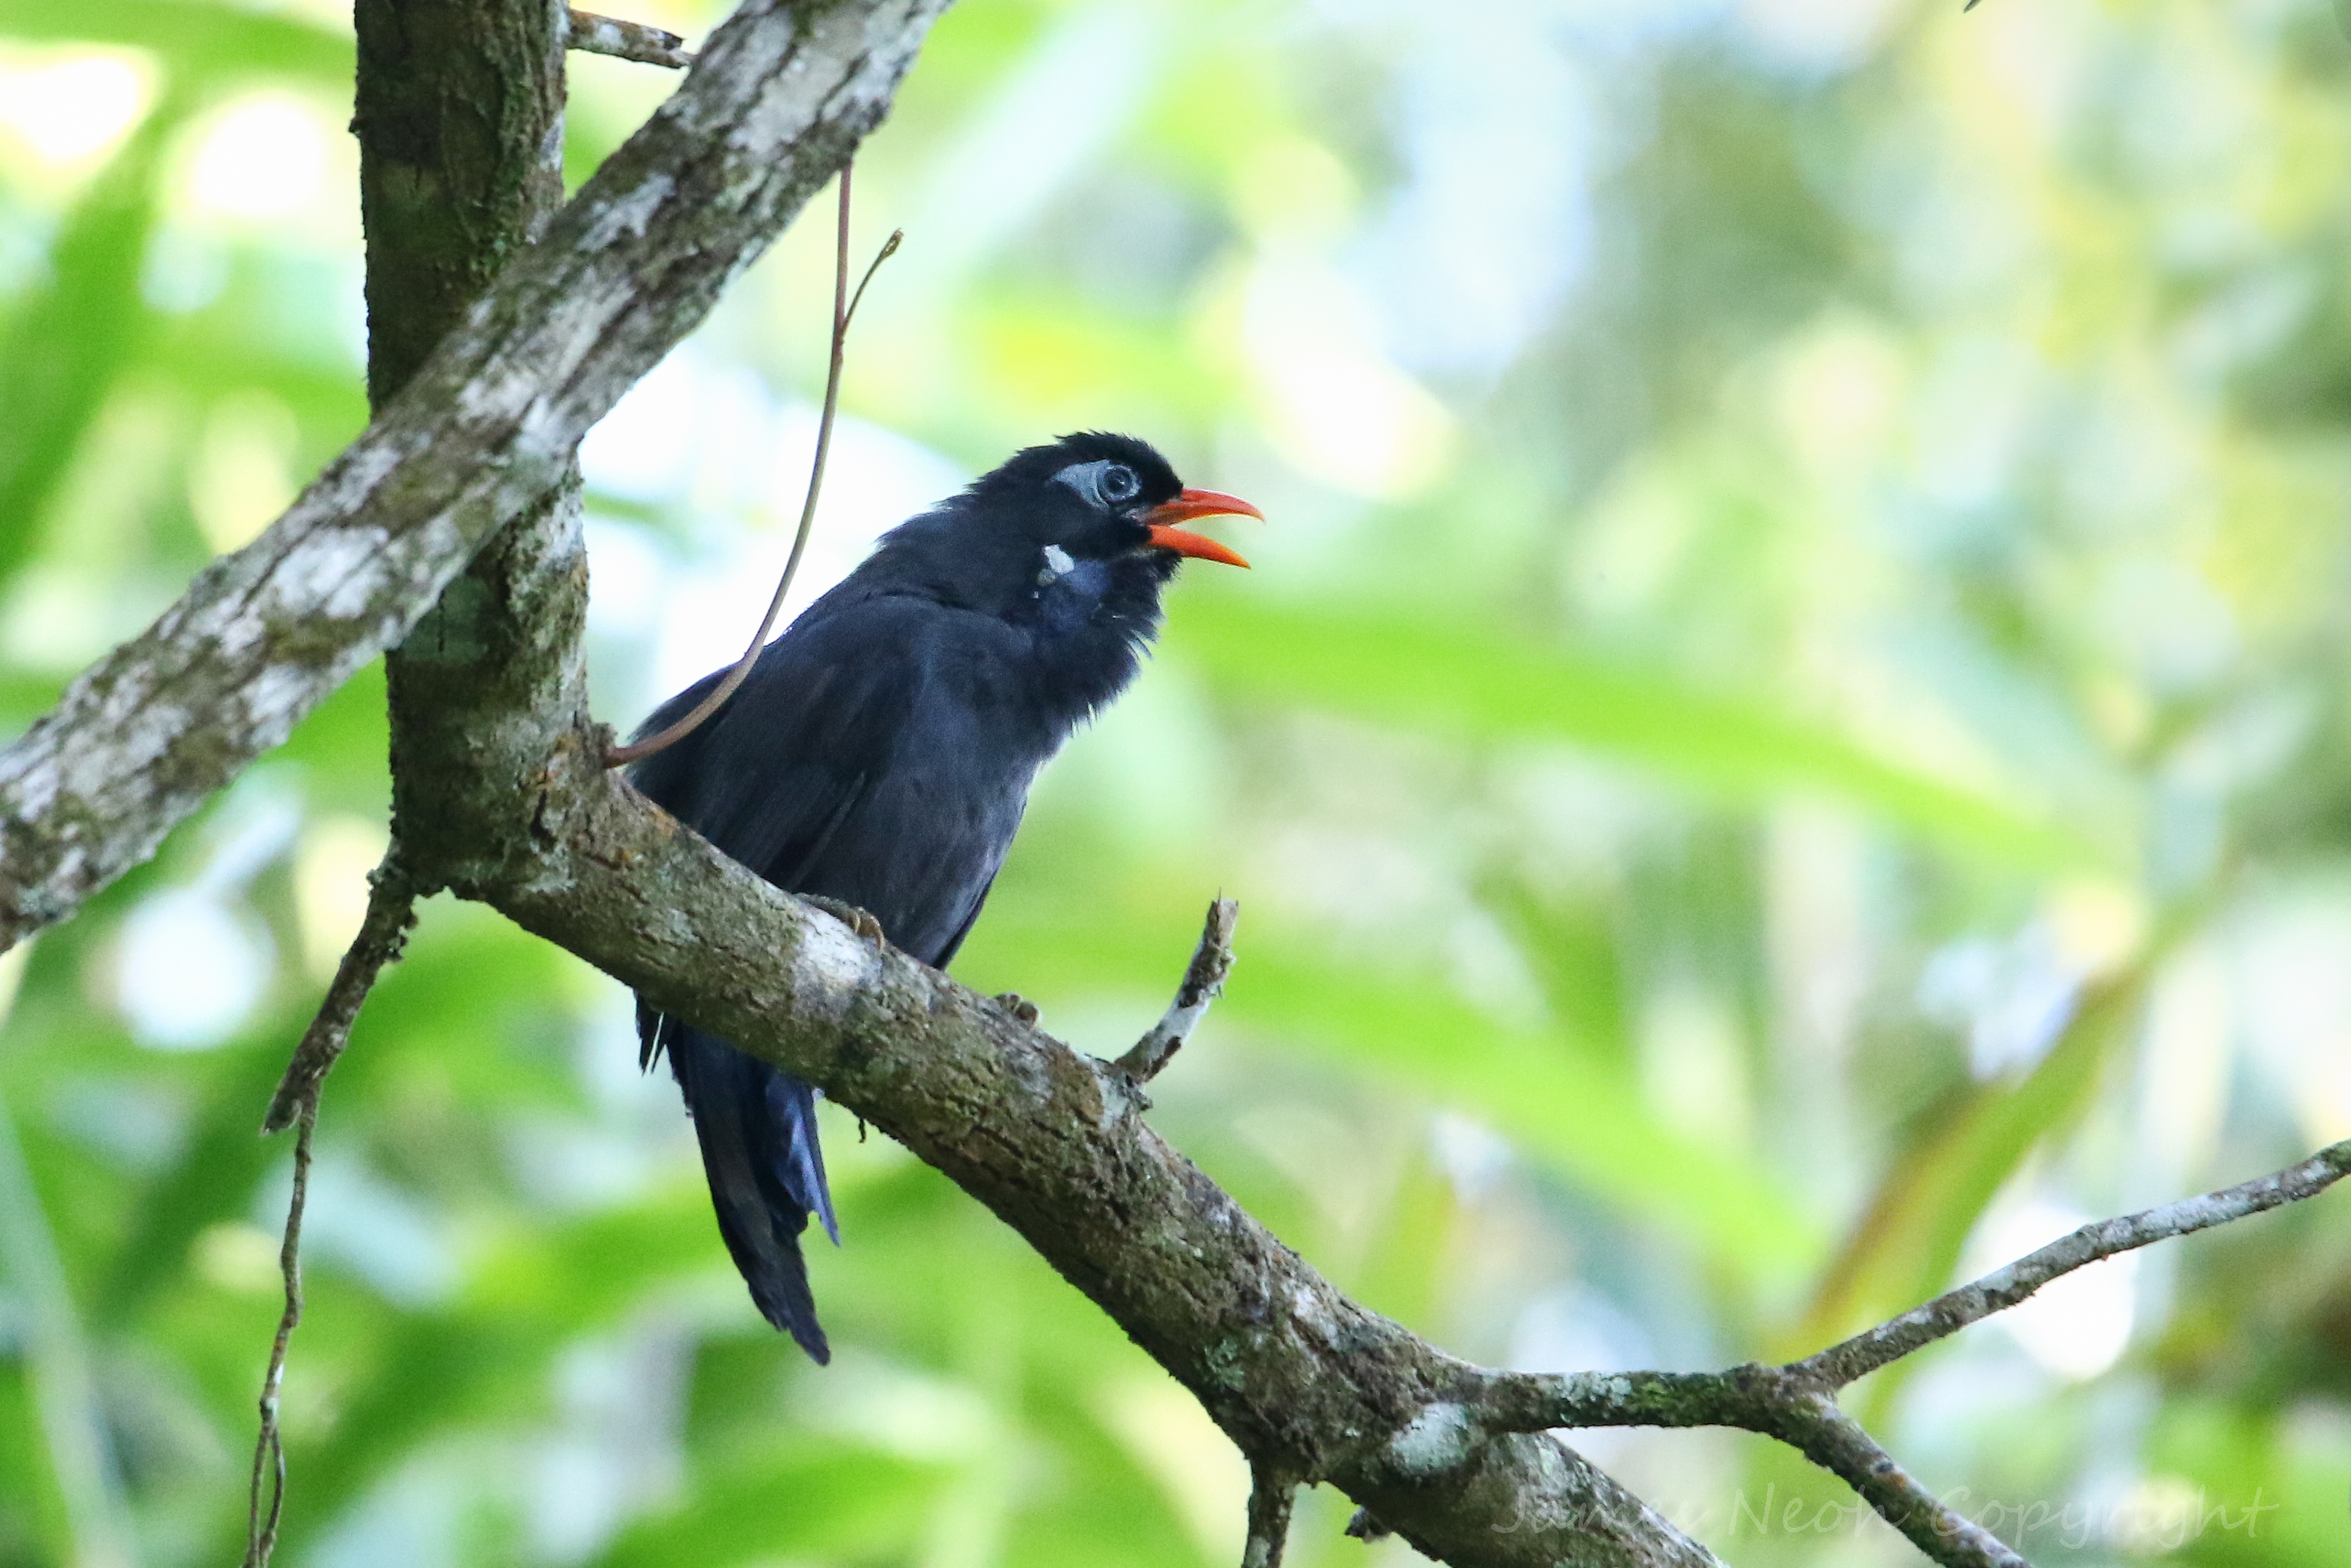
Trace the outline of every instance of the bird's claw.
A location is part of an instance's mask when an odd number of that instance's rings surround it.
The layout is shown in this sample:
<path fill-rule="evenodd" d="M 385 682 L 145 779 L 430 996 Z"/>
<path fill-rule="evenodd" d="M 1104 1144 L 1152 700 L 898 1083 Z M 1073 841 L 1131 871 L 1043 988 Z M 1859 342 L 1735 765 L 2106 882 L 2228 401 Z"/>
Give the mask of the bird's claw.
<path fill-rule="evenodd" d="M 1033 1025 L 1040 1019 L 1040 1012 L 1037 1005 L 1027 1000 L 1015 992 L 1005 992 L 995 997 L 994 1000 L 1024 1024 Z"/>
<path fill-rule="evenodd" d="M 868 911 L 855 904 L 820 895 L 801 894 L 803 901 L 831 915 L 846 925 L 858 936 L 872 942 L 877 947 L 883 945 L 886 936 L 879 920 Z"/>

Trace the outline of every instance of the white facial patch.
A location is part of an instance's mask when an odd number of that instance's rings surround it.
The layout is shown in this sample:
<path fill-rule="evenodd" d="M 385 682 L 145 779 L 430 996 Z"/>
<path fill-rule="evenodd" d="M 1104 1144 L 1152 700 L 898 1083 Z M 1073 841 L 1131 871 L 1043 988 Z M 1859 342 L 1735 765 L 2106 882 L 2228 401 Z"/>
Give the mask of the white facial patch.
<path fill-rule="evenodd" d="M 1101 486 L 1102 472 L 1110 465 L 1107 460 L 1095 460 L 1090 462 L 1070 465 L 1051 476 L 1052 482 L 1065 485 L 1090 505 L 1099 507 L 1103 504 Z"/>
<path fill-rule="evenodd" d="M 1038 586 L 1048 586 L 1073 570 L 1075 564 L 1071 557 L 1059 546 L 1050 544 L 1044 547 L 1042 553 L 1043 566 L 1037 577 Z"/>

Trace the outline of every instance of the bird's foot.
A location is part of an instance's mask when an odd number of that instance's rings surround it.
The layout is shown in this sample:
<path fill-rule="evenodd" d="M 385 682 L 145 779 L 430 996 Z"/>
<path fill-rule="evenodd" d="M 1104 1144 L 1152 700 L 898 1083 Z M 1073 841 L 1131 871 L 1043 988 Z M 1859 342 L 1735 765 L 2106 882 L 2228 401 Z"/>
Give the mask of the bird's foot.
<path fill-rule="evenodd" d="M 1024 1024 L 1033 1025 L 1040 1019 L 1040 1012 L 1037 1005 L 1025 999 L 1017 993 L 1008 991 L 996 996 L 993 999 Z"/>
<path fill-rule="evenodd" d="M 879 920 L 868 911 L 855 904 L 820 895 L 799 894 L 803 901 L 831 915 L 846 925 L 858 936 L 871 941 L 880 947 L 884 942 L 884 931 Z"/>

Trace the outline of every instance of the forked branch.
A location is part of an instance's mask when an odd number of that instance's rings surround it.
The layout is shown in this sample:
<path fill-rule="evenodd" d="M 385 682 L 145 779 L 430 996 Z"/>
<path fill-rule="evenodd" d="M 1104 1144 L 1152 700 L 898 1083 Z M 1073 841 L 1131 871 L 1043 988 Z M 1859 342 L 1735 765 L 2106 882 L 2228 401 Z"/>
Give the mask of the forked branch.
<path fill-rule="evenodd" d="M 1718 1373 L 1591 1373 L 1560 1375 L 1491 1371 L 1454 1419 L 1484 1434 L 1627 1426 L 1738 1427 L 1780 1438 L 1844 1480 L 1933 1560 L 1953 1568 L 2025 1568 L 2025 1559 L 1911 1478 L 1836 1402 L 1836 1390 L 1992 1314 L 2019 1304 L 2055 1279 L 2119 1253 L 2228 1223 L 2315 1196 L 2351 1173 L 2351 1139 L 2263 1177 L 2132 1215 L 2095 1222 L 1924 1305 L 1805 1359 L 1782 1366 L 1747 1364 Z M 1439 1419 L 1433 1406 L 1421 1419 Z"/>
<path fill-rule="evenodd" d="M 152 852 L 163 835 L 373 656 L 400 642 L 490 536 L 560 485 L 580 436 L 689 329 L 877 121 L 943 0 L 848 0 L 823 7 L 747 0 L 711 37 L 688 80 L 510 263 L 370 426 L 258 540 L 211 565 L 153 627 L 78 676 L 55 708 L 0 752 L 0 949 L 57 920 Z"/>
<path fill-rule="evenodd" d="M 2181 1237 L 2315 1196 L 2351 1173 L 2351 1139 L 2327 1146 L 2302 1162 L 2254 1180 L 2136 1214 L 2091 1223 L 1965 1286 L 1796 1364 L 1794 1370 L 1840 1388 L 1986 1316 L 2016 1305 L 2055 1280 L 2092 1263 L 2159 1241 Z"/>

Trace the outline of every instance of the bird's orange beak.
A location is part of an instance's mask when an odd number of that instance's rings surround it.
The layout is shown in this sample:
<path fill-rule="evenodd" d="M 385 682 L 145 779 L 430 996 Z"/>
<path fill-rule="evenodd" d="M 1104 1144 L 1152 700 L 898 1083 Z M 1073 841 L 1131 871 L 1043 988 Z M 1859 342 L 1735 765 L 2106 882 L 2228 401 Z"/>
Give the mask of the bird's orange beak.
<path fill-rule="evenodd" d="M 1150 544 L 1185 556 L 1245 568 L 1249 564 L 1237 552 L 1223 544 L 1176 525 L 1188 520 L 1213 516 L 1238 515 L 1264 518 L 1259 508 L 1233 496 L 1207 490 L 1186 489 L 1176 498 L 1153 508 L 1144 516 Z"/>

